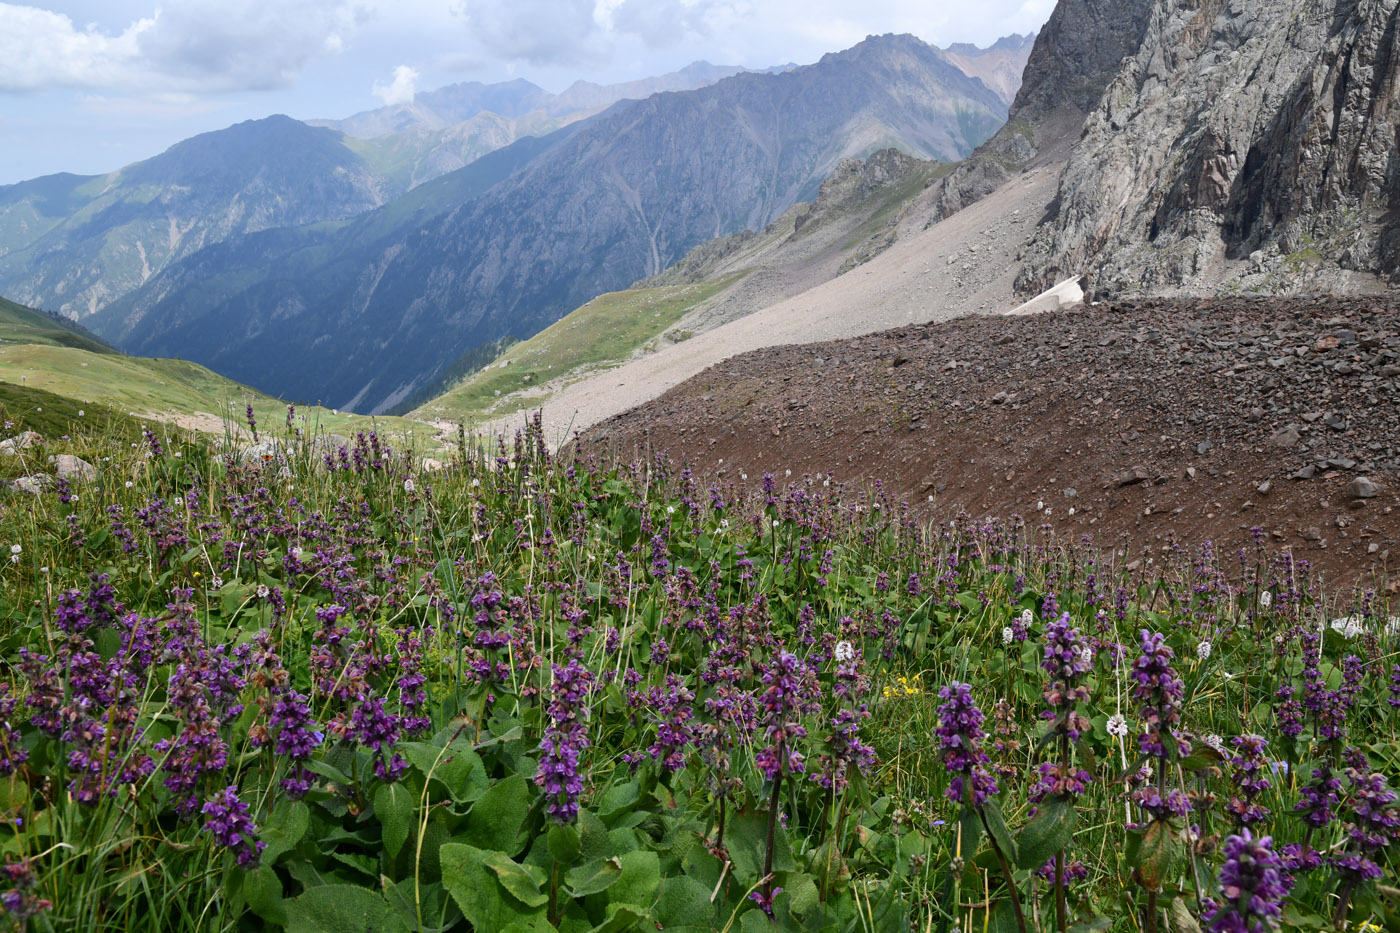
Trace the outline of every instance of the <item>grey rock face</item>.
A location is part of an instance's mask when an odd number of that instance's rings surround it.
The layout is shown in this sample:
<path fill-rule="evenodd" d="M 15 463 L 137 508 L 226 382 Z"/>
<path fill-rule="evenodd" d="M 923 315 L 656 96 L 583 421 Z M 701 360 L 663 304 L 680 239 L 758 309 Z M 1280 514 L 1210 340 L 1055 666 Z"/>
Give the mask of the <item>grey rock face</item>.
<path fill-rule="evenodd" d="M 33 495 L 38 495 L 53 486 L 53 477 L 46 473 L 39 473 L 18 477 L 11 485 L 15 491 Z"/>
<path fill-rule="evenodd" d="M 1017 284 L 1028 293 L 1087 270 L 1093 295 L 1163 292 L 1179 287 L 1202 292 L 1236 286 L 1279 293 L 1328 275 L 1335 288 L 1355 281 L 1355 273 L 1390 273 L 1400 258 L 1400 228 L 1384 216 L 1400 203 L 1400 158 L 1396 151 L 1400 49 L 1397 0 L 1155 0 L 1140 48 L 1124 64 L 1084 123 L 1084 130 L 1060 181 L 1057 217 L 1039 233 Z"/>
<path fill-rule="evenodd" d="M 1154 0 L 1061 0 L 1035 41 L 1006 125 L 957 168 L 942 187 L 935 209 L 936 217 L 946 217 L 982 198 L 1033 161 L 1038 154 L 1077 134 L 1086 115 L 1097 105 L 1102 92 L 1118 72 L 1125 58 L 1138 52 Z"/>

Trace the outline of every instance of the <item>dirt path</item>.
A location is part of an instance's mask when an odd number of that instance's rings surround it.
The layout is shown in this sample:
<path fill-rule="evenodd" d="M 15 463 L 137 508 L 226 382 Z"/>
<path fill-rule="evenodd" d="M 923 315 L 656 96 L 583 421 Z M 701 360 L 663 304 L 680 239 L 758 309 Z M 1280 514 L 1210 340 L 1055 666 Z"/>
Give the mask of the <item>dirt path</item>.
<path fill-rule="evenodd" d="M 563 388 L 542 407 L 546 436 L 553 442 L 658 396 L 670 388 L 735 354 L 782 344 L 801 344 L 854 337 L 906 325 L 946 320 L 969 313 L 997 313 L 1018 305 L 1013 289 L 1015 258 L 1055 193 L 1060 164 L 1053 162 L 1025 172 L 980 202 L 927 229 L 904 238 L 871 261 L 802 294 L 617 368 L 597 373 Z M 517 414 L 480 426 L 482 433 L 514 432 L 525 416 Z"/>

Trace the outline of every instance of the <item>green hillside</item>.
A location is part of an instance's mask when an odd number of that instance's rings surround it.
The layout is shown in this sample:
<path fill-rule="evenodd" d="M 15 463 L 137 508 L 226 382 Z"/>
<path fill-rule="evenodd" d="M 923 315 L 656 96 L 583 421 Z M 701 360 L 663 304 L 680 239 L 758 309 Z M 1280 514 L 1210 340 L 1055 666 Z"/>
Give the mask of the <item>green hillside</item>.
<path fill-rule="evenodd" d="M 54 431 L 53 419 L 41 417 L 45 392 L 67 400 L 75 411 L 84 406 L 105 406 L 117 413 L 173 422 L 183 427 L 214 434 L 246 432 L 246 405 L 252 404 L 261 430 L 277 433 L 285 429 L 286 403 L 189 361 L 126 356 L 63 321 L 0 298 L 0 399 L 28 413 L 25 420 Z M 372 418 L 311 407 L 298 410 L 307 419 L 296 424 L 303 429 L 345 434 L 372 429 L 413 438 L 420 448 L 429 444 L 433 433 L 428 426 L 402 418 Z"/>
<path fill-rule="evenodd" d="M 0 297 L 0 345 L 12 345 L 27 344 L 74 348 L 100 354 L 116 354 L 115 350 L 93 335 L 61 319 L 26 307 Z"/>
<path fill-rule="evenodd" d="M 579 308 L 528 340 L 513 345 L 493 363 L 412 412 L 410 416 L 468 422 L 508 414 L 538 405 L 545 396 L 531 390 L 561 376 L 579 375 L 620 364 L 666 332 L 688 311 L 735 282 L 737 275 L 696 284 L 634 289 L 604 294 Z"/>

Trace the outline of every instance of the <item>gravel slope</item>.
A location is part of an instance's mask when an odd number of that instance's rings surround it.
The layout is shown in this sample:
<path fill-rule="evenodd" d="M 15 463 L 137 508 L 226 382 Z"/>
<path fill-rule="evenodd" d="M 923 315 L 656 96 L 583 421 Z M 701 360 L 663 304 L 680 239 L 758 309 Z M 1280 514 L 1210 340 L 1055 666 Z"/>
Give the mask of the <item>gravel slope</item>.
<path fill-rule="evenodd" d="M 1252 548 L 1256 536 L 1347 580 L 1398 569 L 1400 526 L 1400 302 L 1369 298 L 1164 300 L 1109 304 L 1027 317 L 971 316 L 944 323 L 905 327 L 861 338 L 756 351 L 725 361 L 641 407 L 600 424 L 585 436 L 628 456 L 647 445 L 668 452 L 709 476 L 756 483 L 762 473 L 834 473 L 838 481 L 881 481 L 944 519 L 964 510 L 975 515 L 1018 515 L 1148 556 L 1176 541 L 1194 547 L 1210 540 L 1221 554 Z"/>

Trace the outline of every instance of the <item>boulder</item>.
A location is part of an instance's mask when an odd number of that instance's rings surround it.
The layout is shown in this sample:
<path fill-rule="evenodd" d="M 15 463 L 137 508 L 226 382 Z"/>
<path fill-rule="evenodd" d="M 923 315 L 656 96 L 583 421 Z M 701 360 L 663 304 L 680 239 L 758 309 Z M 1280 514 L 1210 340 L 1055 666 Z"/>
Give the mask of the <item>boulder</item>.
<path fill-rule="evenodd" d="M 48 458 L 48 464 L 52 467 L 59 478 L 71 481 L 87 481 L 94 480 L 97 475 L 97 470 L 92 464 L 74 455 L 66 454 L 58 454 Z"/>
<path fill-rule="evenodd" d="M 14 456 L 21 450 L 44 444 L 46 439 L 36 432 L 27 430 L 14 437 L 0 441 L 0 455 L 7 456 Z"/>

